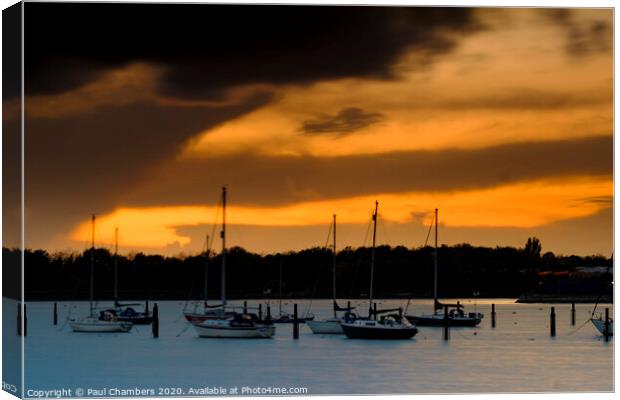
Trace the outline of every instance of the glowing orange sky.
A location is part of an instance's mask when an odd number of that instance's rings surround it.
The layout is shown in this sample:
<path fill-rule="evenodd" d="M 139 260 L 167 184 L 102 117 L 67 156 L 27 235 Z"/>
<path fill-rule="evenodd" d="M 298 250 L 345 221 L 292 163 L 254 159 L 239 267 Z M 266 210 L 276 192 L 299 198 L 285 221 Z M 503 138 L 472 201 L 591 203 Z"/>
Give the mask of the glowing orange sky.
<path fill-rule="evenodd" d="M 263 157 L 290 156 L 338 157 L 363 154 L 376 155 L 409 150 L 477 149 L 495 145 L 528 141 L 561 140 L 609 135 L 613 132 L 612 50 L 593 52 L 577 59 L 566 53 L 566 35 L 560 26 L 552 24 L 538 9 L 515 9 L 507 10 L 481 10 L 479 16 L 489 29 L 463 38 L 454 51 L 437 59 L 431 66 L 419 67 L 414 52 L 401 57 L 396 68 L 398 79 L 385 80 L 353 78 L 322 81 L 306 85 L 255 85 L 236 88 L 225 98 L 208 102 L 174 99 L 157 94 L 156 83 L 163 69 L 139 62 L 115 70 L 79 89 L 53 96 L 34 96 L 27 99 L 27 111 L 31 116 L 53 118 L 80 115 L 100 107 L 125 105 L 143 101 L 188 108 L 201 106 L 222 107 L 236 103 L 258 91 L 269 89 L 276 95 L 264 106 L 199 133 L 179 152 L 161 165 L 154 165 L 152 171 L 188 161 L 253 153 Z M 593 216 L 610 209 L 609 201 L 587 201 L 583 199 L 609 199 L 613 194 L 612 170 L 608 174 L 550 177 L 470 190 L 379 192 L 318 201 L 309 192 L 305 199 L 275 204 L 235 204 L 235 186 L 230 185 L 231 201 L 229 219 L 230 224 L 282 228 L 326 225 L 334 212 L 341 223 L 355 225 L 364 232 L 375 198 L 379 201 L 381 217 L 388 223 L 402 224 L 439 207 L 444 228 L 517 228 L 538 236 L 540 227 Z M 218 185 L 203 205 L 182 203 L 143 206 L 119 203 L 98 217 L 98 241 L 109 244 L 114 225 L 120 227 L 124 250 L 145 250 L 151 252 L 199 251 L 203 235 L 214 221 Z M 303 121 L 335 119 L 340 109 L 355 108 L 376 116 L 376 121 L 351 132 L 315 134 L 302 131 Z M 83 247 L 89 231 L 88 215 L 84 215 L 80 224 L 33 245 L 62 249 Z M 611 24 L 611 10 L 576 10 L 578 23 L 585 25 L 599 19 Z M 591 248 L 548 248 L 553 251 L 582 253 L 611 252 L 611 235 Z M 253 247 L 251 238 L 244 238 L 244 244 L 256 251 L 289 250 L 276 240 Z M 299 249 L 322 242 L 310 231 L 299 242 Z M 153 171 L 136 189 L 158 184 L 158 175 Z M 389 244 L 413 244 L 410 238 L 394 234 Z M 178 227 L 203 227 L 201 234 L 180 233 Z M 556 244 L 562 241 L 558 233 L 546 238 Z M 217 171 L 196 171 L 198 185 L 200 173 L 217 174 Z M 307 188 L 290 186 L 302 194 Z M 352 240 L 344 245 L 363 245 Z M 421 227 L 429 221 L 421 220 L 416 222 Z M 508 243 L 515 245 L 521 236 Z M 392 173 L 407 175 L 406 170 Z"/>
<path fill-rule="evenodd" d="M 229 206 L 227 220 L 229 224 L 248 224 L 262 226 L 290 226 L 317 225 L 325 222 L 332 213 L 337 212 L 339 223 L 366 225 L 375 199 L 381 199 L 380 217 L 386 221 L 401 223 L 411 220 L 413 214 L 423 214 L 435 206 L 441 207 L 443 221 L 445 226 L 476 227 L 508 227 L 531 228 L 560 220 L 591 215 L 602 209 L 606 205 L 582 201 L 589 196 L 605 197 L 613 190 L 608 179 L 595 180 L 577 180 L 568 185 L 562 182 L 545 181 L 501 187 L 495 189 L 465 192 L 430 194 L 407 193 L 395 195 L 389 194 L 351 198 L 339 200 L 298 203 L 290 206 L 261 208 L 255 207 Z M 177 234 L 176 227 L 186 225 L 211 225 L 215 220 L 219 210 L 214 207 L 186 206 L 138 208 L 122 208 L 101 217 L 98 223 L 98 232 L 113 232 L 116 226 L 123 226 L 124 246 L 158 248 L 163 243 L 168 244 L 176 242 L 187 246 L 191 238 Z M 72 233 L 72 240 L 81 241 L 89 237 L 91 229 L 90 222 L 84 222 Z M 103 235 L 102 239 L 109 246 L 112 242 L 112 236 Z"/>

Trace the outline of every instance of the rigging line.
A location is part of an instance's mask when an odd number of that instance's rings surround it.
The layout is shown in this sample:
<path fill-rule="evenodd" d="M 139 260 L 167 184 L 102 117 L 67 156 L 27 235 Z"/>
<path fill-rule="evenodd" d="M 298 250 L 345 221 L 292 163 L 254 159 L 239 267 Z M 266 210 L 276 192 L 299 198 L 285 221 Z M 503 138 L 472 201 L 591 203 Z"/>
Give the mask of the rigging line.
<path fill-rule="evenodd" d="M 307 317 L 312 305 L 316 292 L 317 286 L 318 288 L 318 284 L 320 277 L 321 271 L 321 267 L 319 266 L 317 275 L 313 289 L 312 295 L 309 303 L 307 307 L 304 315 Z"/>
<path fill-rule="evenodd" d="M 432 218 L 431 221 L 425 242 L 424 248 L 425 247 L 426 247 L 428 243 L 428 241 L 432 228 L 434 224 L 434 218 Z M 407 302 L 404 313 L 406 315 L 408 308 L 413 298 L 413 291 Z"/>
<path fill-rule="evenodd" d="M 390 243 L 390 241 L 388 237 L 384 222 L 384 219 L 380 213 L 377 218 L 381 217 L 379 220 L 384 236 L 384 242 L 386 243 Z"/>
<path fill-rule="evenodd" d="M 187 325 L 183 330 L 176 335 L 177 339 L 179 337 L 187 331 L 191 325 Z"/>
<path fill-rule="evenodd" d="M 214 239 L 215 238 L 215 234 L 218 224 L 220 214 L 220 210 L 222 205 L 222 198 L 220 197 L 218 201 L 218 204 L 216 208 L 216 215 L 214 223 L 212 226 L 212 231 L 210 236 L 210 240 L 208 245 L 208 249 L 212 248 Z"/>
<path fill-rule="evenodd" d="M 360 254 L 356 261 L 357 261 L 353 268 L 353 278 L 351 281 L 351 285 L 349 293 L 349 298 L 352 298 L 353 293 L 359 272 L 359 267 L 362 263 L 363 254 Z M 371 225 L 372 227 L 373 218 L 371 217 L 368 223 L 365 237 L 362 248 L 365 248 L 367 243 L 370 231 Z M 372 213 L 374 216 L 374 209 Z M 361 249 L 359 248 L 356 250 L 358 251 Z"/>
<path fill-rule="evenodd" d="M 191 298 L 194 291 L 195 286 L 196 282 L 196 278 L 199 272 L 199 271 L 196 267 L 193 272 L 193 275 L 191 281 L 191 286 L 188 293 L 183 309 L 183 312 L 186 312 L 188 304 L 193 299 Z M 197 306 L 197 304 L 195 308 L 194 306 L 194 312 L 196 312 Z"/>
<path fill-rule="evenodd" d="M 432 218 L 430 223 L 428 232 L 426 238 L 424 246 L 425 248 L 428 244 L 428 242 L 431 232 L 431 231 L 434 225 L 434 218 Z"/>
<path fill-rule="evenodd" d="M 319 265 L 317 276 L 313 289 L 311 298 L 309 303 L 306 309 L 305 316 L 307 317 L 309 312 L 310 312 L 315 295 L 318 285 L 321 269 L 321 265 Z M 324 250 L 326 250 L 332 233 L 332 224 L 330 224 L 328 232 L 328 234 L 325 245 L 323 247 Z"/>
<path fill-rule="evenodd" d="M 572 331 L 567 334 L 567 336 L 570 336 L 578 331 L 584 327 L 591 319 L 586 319 L 579 327 Z"/>
<path fill-rule="evenodd" d="M 332 225 L 334 224 L 330 224 L 329 227 L 328 234 L 325 243 L 326 244 L 322 247 L 325 249 L 326 249 L 329 243 L 329 241 L 332 235 Z"/>
<path fill-rule="evenodd" d="M 219 212 L 221 207 L 221 203 L 222 199 L 219 196 L 218 204 L 216 208 L 216 215 L 214 224 L 212 226 L 212 230 L 211 234 L 209 238 L 210 239 L 206 245 L 207 247 L 207 253 L 212 246 L 219 216 Z M 196 282 L 196 278 L 198 274 L 198 270 L 195 270 L 192 279 L 192 283 L 188 294 L 183 308 L 183 312 L 186 312 L 187 308 L 192 296 Z M 195 303 L 194 312 L 196 312 L 197 305 Z"/>
<path fill-rule="evenodd" d="M 603 293 L 603 291 L 602 289 L 597 297 L 594 308 L 591 315 L 591 319 L 594 318 L 595 313 L 601 297 L 602 297 Z M 608 264 L 606 271 L 605 276 L 609 274 L 609 271 L 611 264 L 609 266 Z M 612 254 L 612 263 L 613 265 L 613 252 Z M 610 283 L 608 283 L 604 285 L 605 287 Z"/>
<path fill-rule="evenodd" d="M 369 237 L 370 230 L 372 225 L 372 219 L 371 219 L 368 224 L 366 233 L 364 239 L 363 243 L 363 247 L 366 247 Z"/>
<path fill-rule="evenodd" d="M 470 340 L 471 340 L 471 338 L 464 335 L 461 331 L 457 329 L 456 331 L 457 333 L 458 334 L 465 339 Z M 453 329 L 452 331 L 454 331 Z"/>
<path fill-rule="evenodd" d="M 73 311 L 73 310 L 75 307 L 75 305 L 70 305 L 68 314 L 62 326 L 57 330 L 58 332 L 63 331 L 66 326 L 71 318 Z"/>

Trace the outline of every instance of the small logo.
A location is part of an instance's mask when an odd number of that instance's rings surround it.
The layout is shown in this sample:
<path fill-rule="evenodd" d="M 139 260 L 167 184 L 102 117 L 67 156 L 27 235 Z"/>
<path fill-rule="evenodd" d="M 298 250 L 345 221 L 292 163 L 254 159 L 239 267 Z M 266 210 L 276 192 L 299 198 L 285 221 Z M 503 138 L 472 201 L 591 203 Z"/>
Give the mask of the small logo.
<path fill-rule="evenodd" d="M 75 389 L 75 393 L 77 397 L 82 397 L 84 394 L 84 389 L 78 387 L 78 388 Z"/>

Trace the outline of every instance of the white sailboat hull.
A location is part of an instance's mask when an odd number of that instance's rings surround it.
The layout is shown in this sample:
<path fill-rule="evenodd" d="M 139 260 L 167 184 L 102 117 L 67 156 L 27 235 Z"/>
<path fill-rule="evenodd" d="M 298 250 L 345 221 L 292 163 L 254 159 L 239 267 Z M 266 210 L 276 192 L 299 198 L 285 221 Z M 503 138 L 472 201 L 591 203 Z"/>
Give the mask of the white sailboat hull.
<path fill-rule="evenodd" d="M 601 334 L 605 334 L 605 321 L 602 319 L 594 319 L 594 318 L 590 320 L 595 327 Z M 610 320 L 609 325 L 609 334 L 613 336 L 613 320 Z"/>
<path fill-rule="evenodd" d="M 258 324 L 254 326 L 231 326 L 230 321 L 226 320 L 207 320 L 198 324 L 192 324 L 199 337 L 206 338 L 271 338 L 275 333 L 275 326 L 269 325 Z"/>
<path fill-rule="evenodd" d="M 307 321 L 306 324 L 311 330 L 315 334 L 344 334 L 341 324 L 343 320 L 335 318 L 333 319 L 324 320 L 316 321 Z"/>
<path fill-rule="evenodd" d="M 104 321 L 93 318 L 84 318 L 84 319 L 69 321 L 69 325 L 74 332 L 108 333 L 113 333 L 118 332 L 122 333 L 129 332 L 132 327 L 132 323 L 120 321 Z"/>

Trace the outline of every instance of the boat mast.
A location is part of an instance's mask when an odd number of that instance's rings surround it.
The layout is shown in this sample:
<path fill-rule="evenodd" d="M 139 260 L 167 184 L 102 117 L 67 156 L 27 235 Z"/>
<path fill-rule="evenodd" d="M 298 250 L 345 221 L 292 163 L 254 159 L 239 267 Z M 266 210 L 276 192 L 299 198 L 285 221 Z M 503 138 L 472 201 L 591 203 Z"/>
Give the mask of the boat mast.
<path fill-rule="evenodd" d="M 226 247 L 226 194 L 227 194 L 225 185 L 222 189 L 222 202 L 223 218 L 221 235 L 222 241 L 222 263 L 221 268 L 222 272 L 221 283 L 221 298 L 222 306 L 226 305 L 226 256 L 227 252 Z"/>
<path fill-rule="evenodd" d="M 209 236 L 207 233 L 206 237 L 206 241 L 205 262 L 205 268 L 204 289 L 204 303 L 205 309 L 207 305 L 208 283 L 208 268 L 210 251 L 209 244 Z"/>
<path fill-rule="evenodd" d="M 434 309 L 436 308 L 438 295 L 437 290 L 438 284 L 437 286 L 438 276 L 438 210 L 436 207 L 435 212 L 435 233 L 434 256 Z"/>
<path fill-rule="evenodd" d="M 93 294 L 94 290 L 94 275 L 95 253 L 95 214 L 92 214 L 91 221 L 92 228 L 91 239 L 90 276 L 90 294 L 89 301 L 90 317 L 94 316 L 93 312 L 94 310 L 93 304 L 94 298 Z"/>
<path fill-rule="evenodd" d="M 114 301 L 115 307 L 118 307 L 118 227 L 115 227 L 114 235 L 115 239 L 114 265 Z"/>
<path fill-rule="evenodd" d="M 333 286 L 332 290 L 333 294 L 333 302 L 334 306 L 333 308 L 334 318 L 338 317 L 337 316 L 337 313 L 335 305 L 336 303 L 336 216 L 334 213 L 333 218 L 333 263 L 332 267 L 333 271 Z"/>
<path fill-rule="evenodd" d="M 371 256 L 371 272 L 370 279 L 369 302 L 369 316 L 372 316 L 373 300 L 373 285 L 374 271 L 375 255 L 376 233 L 377 216 L 378 206 L 378 201 L 376 201 L 374 213 L 372 218 L 374 222 L 373 227 L 373 234 Z M 376 320 L 376 315 L 374 317 Z"/>
<path fill-rule="evenodd" d="M 280 258 L 279 267 L 279 315 L 282 316 L 282 261 Z"/>

